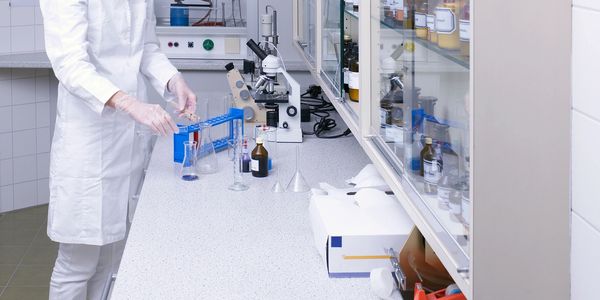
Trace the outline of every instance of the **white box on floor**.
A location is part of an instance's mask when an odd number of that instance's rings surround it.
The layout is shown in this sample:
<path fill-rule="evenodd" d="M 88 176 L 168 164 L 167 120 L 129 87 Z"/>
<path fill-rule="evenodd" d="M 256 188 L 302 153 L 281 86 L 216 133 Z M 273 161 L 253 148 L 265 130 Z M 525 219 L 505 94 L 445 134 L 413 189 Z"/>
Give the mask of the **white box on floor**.
<path fill-rule="evenodd" d="M 383 267 L 390 267 L 390 261 L 385 249 L 393 248 L 397 253 L 401 250 L 409 236 L 414 225 L 395 197 L 386 195 L 383 191 L 368 188 L 360 190 L 353 196 L 314 195 L 311 199 L 309 210 L 310 218 L 316 247 L 326 265 L 330 277 L 368 277 L 372 269 Z"/>

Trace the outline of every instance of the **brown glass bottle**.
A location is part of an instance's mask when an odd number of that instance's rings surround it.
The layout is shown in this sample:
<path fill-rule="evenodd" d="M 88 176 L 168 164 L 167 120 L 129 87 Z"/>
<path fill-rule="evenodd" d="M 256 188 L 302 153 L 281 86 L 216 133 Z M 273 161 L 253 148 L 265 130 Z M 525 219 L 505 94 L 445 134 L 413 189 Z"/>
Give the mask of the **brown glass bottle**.
<path fill-rule="evenodd" d="M 349 96 L 350 100 L 357 102 L 359 101 L 360 80 L 359 65 L 358 59 L 356 59 L 351 62 L 350 66 L 349 83 Z"/>
<path fill-rule="evenodd" d="M 414 15 L 415 28 L 416 36 L 419 38 L 427 40 L 428 38 L 427 14 L 428 12 L 428 0 L 419 0 L 415 2 L 416 9 Z"/>
<path fill-rule="evenodd" d="M 264 148 L 263 144 L 264 142 L 262 137 L 257 137 L 256 141 L 257 145 L 252 152 L 251 157 L 252 158 L 251 163 L 251 169 L 253 177 L 268 177 L 268 151 Z"/>
<path fill-rule="evenodd" d="M 426 138 L 425 139 L 425 145 L 424 147 L 420 153 L 420 176 L 424 176 L 424 169 L 425 161 L 430 162 L 430 163 L 435 160 L 435 152 L 432 145 L 432 138 L 428 137 Z"/>

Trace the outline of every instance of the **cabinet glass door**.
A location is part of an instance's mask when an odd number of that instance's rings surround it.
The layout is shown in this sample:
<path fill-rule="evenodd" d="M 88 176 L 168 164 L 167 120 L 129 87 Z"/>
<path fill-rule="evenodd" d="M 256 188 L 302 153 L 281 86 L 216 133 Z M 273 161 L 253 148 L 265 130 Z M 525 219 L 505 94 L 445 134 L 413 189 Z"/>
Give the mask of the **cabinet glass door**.
<path fill-rule="evenodd" d="M 470 41 L 469 0 L 382 0 L 371 6 L 373 44 L 371 50 L 374 67 L 372 76 L 371 127 L 373 138 L 380 146 L 397 170 L 402 170 L 403 186 L 413 204 L 425 218 L 459 268 L 469 268 L 471 203 L 469 190 L 470 134 L 469 128 L 470 86 Z"/>
<path fill-rule="evenodd" d="M 297 14 L 296 24 L 298 32 L 297 33 L 297 42 L 303 50 L 304 54 L 313 69 L 316 67 L 317 53 L 316 33 L 317 19 L 317 9 L 316 11 L 317 0 L 297 0 L 296 4 Z"/>
<path fill-rule="evenodd" d="M 342 41 L 341 25 L 340 0 L 321 0 L 322 24 L 322 43 L 321 41 L 322 52 L 321 75 L 326 83 L 336 96 L 340 96 L 341 79 L 342 69 L 341 65 L 342 55 L 341 41 Z"/>

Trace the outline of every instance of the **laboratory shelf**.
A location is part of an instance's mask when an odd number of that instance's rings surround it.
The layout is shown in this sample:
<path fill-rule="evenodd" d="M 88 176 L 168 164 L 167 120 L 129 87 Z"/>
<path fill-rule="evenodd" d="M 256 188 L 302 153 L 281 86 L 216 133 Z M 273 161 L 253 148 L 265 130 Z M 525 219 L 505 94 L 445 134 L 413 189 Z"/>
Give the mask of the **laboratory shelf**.
<path fill-rule="evenodd" d="M 397 25 L 387 21 L 381 19 L 380 23 L 382 26 L 382 28 L 394 30 L 394 31 L 421 46 L 431 51 L 455 64 L 468 69 L 470 68 L 470 61 L 468 57 L 461 55 L 459 50 L 449 50 L 438 47 L 435 43 L 415 37 L 413 30 L 406 30 L 406 29 L 397 27 Z M 358 13 L 353 11 L 345 10 L 345 14 L 357 20 L 359 17 Z"/>

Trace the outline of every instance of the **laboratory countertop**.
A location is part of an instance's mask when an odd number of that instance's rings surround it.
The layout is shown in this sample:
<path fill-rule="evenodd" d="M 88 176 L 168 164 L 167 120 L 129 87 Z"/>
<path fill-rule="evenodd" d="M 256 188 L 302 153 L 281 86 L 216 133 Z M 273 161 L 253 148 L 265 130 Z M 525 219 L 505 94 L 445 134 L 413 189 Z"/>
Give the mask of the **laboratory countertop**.
<path fill-rule="evenodd" d="M 45 52 L 37 52 L 33 53 L 16 54 L 4 55 L 0 55 L 0 68 L 22 68 L 47 69 L 51 68 L 50 62 Z M 171 61 L 178 70 L 187 71 L 221 71 L 225 70 L 225 65 L 232 61 L 232 60 L 221 60 L 177 59 L 171 59 Z M 307 71 L 306 65 L 300 62 L 286 62 L 286 66 L 289 71 Z M 233 60 L 235 64 L 237 68 L 242 69 L 242 60 Z"/>
<path fill-rule="evenodd" d="M 194 182 L 184 182 L 175 175 L 177 169 L 172 160 L 172 140 L 163 138 L 156 143 L 149 166 L 112 295 L 112 300 L 127 299 L 373 299 L 368 278 L 328 278 L 326 267 L 315 247 L 308 214 L 309 193 L 273 193 L 270 189 L 279 174 L 282 184 L 287 184 L 295 170 L 295 144 L 280 144 L 278 149 L 280 164 L 276 158 L 274 172 L 264 179 L 244 177 L 251 188 L 245 192 L 234 192 L 226 189 L 232 182 L 232 162 L 227 160 L 227 153 L 219 153 L 219 173 L 205 176 Z M 320 182 L 327 182 L 340 187 L 344 187 L 344 180 L 355 175 L 370 161 L 353 136 L 334 140 L 307 138 L 301 145 L 301 170 L 310 185 L 314 187 Z"/>

